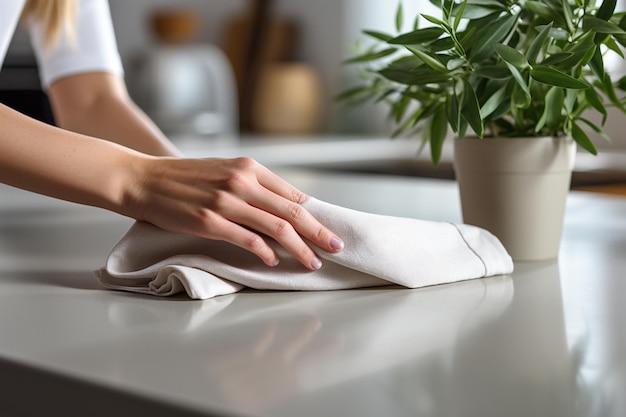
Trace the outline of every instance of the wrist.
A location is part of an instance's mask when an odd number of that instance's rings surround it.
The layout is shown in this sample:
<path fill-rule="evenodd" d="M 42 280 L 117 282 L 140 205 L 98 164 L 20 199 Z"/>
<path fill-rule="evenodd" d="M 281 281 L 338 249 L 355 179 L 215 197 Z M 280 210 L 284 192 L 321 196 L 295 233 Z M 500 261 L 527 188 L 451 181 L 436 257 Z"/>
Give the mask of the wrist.
<path fill-rule="evenodd" d="M 121 159 L 117 177 L 115 180 L 112 204 L 113 204 L 112 210 L 137 220 L 145 220 L 148 203 L 147 202 L 149 194 L 150 178 L 154 177 L 154 157 L 130 150 Z"/>

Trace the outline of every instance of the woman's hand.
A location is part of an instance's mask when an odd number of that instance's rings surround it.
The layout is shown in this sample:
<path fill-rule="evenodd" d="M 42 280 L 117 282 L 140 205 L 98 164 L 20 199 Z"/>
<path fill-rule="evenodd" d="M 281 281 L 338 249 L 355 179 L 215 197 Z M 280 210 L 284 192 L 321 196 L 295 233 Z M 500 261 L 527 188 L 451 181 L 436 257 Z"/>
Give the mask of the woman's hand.
<path fill-rule="evenodd" d="M 126 196 L 124 205 L 129 212 L 123 213 L 139 220 L 144 220 L 164 229 L 232 243 L 256 254 L 269 266 L 276 266 L 279 261 L 277 254 L 259 233 L 272 237 L 310 270 L 321 268 L 321 262 L 310 247 L 304 242 L 303 237 L 329 252 L 339 252 L 343 247 L 343 242 L 301 206 L 308 197 L 266 168 L 250 158 L 224 159 L 191 159 L 140 157 L 141 163 L 133 168 L 139 180 L 132 179 L 128 182 L 130 191 Z"/>

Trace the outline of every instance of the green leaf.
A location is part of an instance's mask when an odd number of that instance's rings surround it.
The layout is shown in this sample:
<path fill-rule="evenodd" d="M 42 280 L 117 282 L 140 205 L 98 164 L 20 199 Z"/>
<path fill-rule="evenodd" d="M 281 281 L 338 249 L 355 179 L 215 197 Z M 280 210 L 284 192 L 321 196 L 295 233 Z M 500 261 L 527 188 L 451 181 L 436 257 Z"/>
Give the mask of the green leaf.
<path fill-rule="evenodd" d="M 497 8 L 485 6 L 478 4 L 471 3 L 466 5 L 466 6 L 463 10 L 459 10 L 456 14 L 457 18 L 459 17 L 461 12 L 463 18 L 472 19 L 478 19 L 493 15 L 501 12 L 502 8 L 503 7 Z"/>
<path fill-rule="evenodd" d="M 622 60 L 626 58 L 622 50 L 619 46 L 615 41 L 616 40 L 612 37 L 607 38 L 604 43 L 608 48 L 609 49 L 614 52 L 622 58 Z"/>
<path fill-rule="evenodd" d="M 553 131 L 559 128 L 563 120 L 562 111 L 564 103 L 564 93 L 562 88 L 558 87 L 551 87 L 545 97 L 545 101 L 544 110 L 540 119 L 534 131 L 539 132 L 545 124 Z"/>
<path fill-rule="evenodd" d="M 585 82 L 572 77 L 565 73 L 551 67 L 538 65 L 530 69 L 530 76 L 535 80 L 542 83 L 559 87 L 570 89 L 584 89 L 589 88 L 589 84 Z"/>
<path fill-rule="evenodd" d="M 579 71 L 583 66 L 585 66 L 591 62 L 597 49 L 598 48 L 590 47 L 583 56 L 580 60 L 575 67 L 577 67 Z"/>
<path fill-rule="evenodd" d="M 397 92 L 397 90 L 393 88 L 388 88 L 380 94 L 379 95 L 375 100 L 374 102 L 376 103 L 384 101 L 386 98 Z"/>
<path fill-rule="evenodd" d="M 415 85 L 421 85 L 449 81 L 449 76 L 429 68 L 420 68 L 412 70 L 406 70 L 387 68 L 379 71 L 378 73 L 389 80 L 398 82 L 402 84 Z"/>
<path fill-rule="evenodd" d="M 361 63 L 376 60 L 390 55 L 396 52 L 396 48 L 389 48 L 379 51 L 374 51 L 363 54 L 343 61 L 343 64 Z"/>
<path fill-rule="evenodd" d="M 372 92 L 371 87 L 366 85 L 366 86 L 353 87 L 343 91 L 334 97 L 334 100 L 339 101 L 351 100 L 364 95 Z"/>
<path fill-rule="evenodd" d="M 466 62 L 462 59 L 458 58 L 454 58 L 452 59 L 451 59 L 447 62 L 446 67 L 448 71 L 452 71 L 460 68 L 464 66 Z"/>
<path fill-rule="evenodd" d="M 444 33 L 444 29 L 433 27 L 428 27 L 430 28 L 419 29 L 408 33 L 402 34 L 387 41 L 389 44 L 412 45 L 422 44 L 426 43 L 431 42 L 437 39 Z"/>
<path fill-rule="evenodd" d="M 395 122 L 398 123 L 402 120 L 411 101 L 411 98 L 405 95 L 403 95 L 400 100 L 394 103 L 393 110 L 393 114 Z"/>
<path fill-rule="evenodd" d="M 591 140 L 583 129 L 579 127 L 579 125 L 574 122 L 572 125 L 571 133 L 574 140 L 584 149 L 594 155 L 597 155 L 597 151 Z"/>
<path fill-rule="evenodd" d="M 605 72 L 603 56 L 601 51 L 599 47 L 595 47 L 594 54 L 589 62 L 589 65 L 598 78 L 601 79 L 605 76 Z"/>
<path fill-rule="evenodd" d="M 429 67 L 436 71 L 443 73 L 448 73 L 446 66 L 435 56 L 431 56 L 431 55 L 418 48 L 412 47 L 407 47 L 407 49 L 425 63 Z"/>
<path fill-rule="evenodd" d="M 399 1 L 398 6 L 396 12 L 395 21 L 396 31 L 399 31 L 398 32 L 402 30 L 403 22 L 403 5 L 401 1 Z"/>
<path fill-rule="evenodd" d="M 612 16 L 615 10 L 617 0 L 604 0 L 601 5 L 596 14 L 596 17 L 600 19 L 608 21 Z"/>
<path fill-rule="evenodd" d="M 478 137 L 483 137 L 484 133 L 484 127 L 480 112 L 479 103 L 475 91 L 469 82 L 464 79 L 463 84 L 464 89 L 462 110 L 461 111 L 464 119 L 467 121 Z"/>
<path fill-rule="evenodd" d="M 446 51 L 450 50 L 455 47 L 455 42 L 451 37 L 447 36 L 438 39 L 427 45 L 429 49 L 434 52 Z"/>
<path fill-rule="evenodd" d="M 461 21 L 464 16 L 464 13 L 468 3 L 468 0 L 464 0 L 457 8 L 455 18 L 453 23 L 453 27 L 455 32 L 457 31 Z"/>
<path fill-rule="evenodd" d="M 525 90 L 523 86 L 516 82 L 513 86 L 511 97 L 511 106 L 510 110 L 519 125 L 523 124 L 523 112 L 518 111 L 521 109 L 526 109 L 530 107 L 531 101 L 531 97 L 528 90 Z"/>
<path fill-rule="evenodd" d="M 567 60 L 573 56 L 574 54 L 570 52 L 566 53 L 557 53 L 550 56 L 543 60 L 541 64 L 546 65 L 556 65 L 561 63 Z"/>
<path fill-rule="evenodd" d="M 528 85 L 517 68 L 507 62 L 506 64 L 508 68 L 516 82 L 525 94 L 527 97 L 529 101 L 530 99 L 530 91 Z"/>
<path fill-rule="evenodd" d="M 624 30 L 617 25 L 607 21 L 591 16 L 587 16 L 583 18 L 583 31 L 593 31 L 597 33 L 612 34 L 626 34 Z"/>
<path fill-rule="evenodd" d="M 448 23 L 436 17 L 430 15 L 422 14 L 421 15 L 422 17 L 432 23 L 444 29 L 449 33 L 451 33 L 452 29 Z"/>
<path fill-rule="evenodd" d="M 493 65 L 485 65 L 477 68 L 473 73 L 477 77 L 496 80 L 503 80 L 509 78 L 511 75 L 510 71 L 506 68 L 501 66 Z"/>
<path fill-rule="evenodd" d="M 543 27 L 528 49 L 526 56 L 527 61 L 531 64 L 535 64 L 545 42 L 549 34 L 552 29 L 552 21 L 551 23 Z"/>
<path fill-rule="evenodd" d="M 549 19 L 550 20 L 554 20 L 554 15 L 557 13 L 552 8 L 540 2 L 536 1 L 527 1 L 526 6 L 534 13 L 538 15 Z"/>
<path fill-rule="evenodd" d="M 622 76 L 618 81 L 616 85 L 617 87 L 618 88 L 623 91 L 626 91 L 626 76 Z"/>
<path fill-rule="evenodd" d="M 563 17 L 564 15 L 566 25 L 570 33 L 574 33 L 575 31 L 574 18 L 573 12 L 570 5 L 568 0 L 562 0 L 561 4 Z"/>
<path fill-rule="evenodd" d="M 503 60 L 519 69 L 528 68 L 529 64 L 526 58 L 521 53 L 510 46 L 498 43 L 498 44 L 493 45 L 495 51 Z"/>
<path fill-rule="evenodd" d="M 395 138 L 407 130 L 411 127 L 417 125 L 422 119 L 427 112 L 427 108 L 423 106 L 420 107 L 408 118 L 396 129 L 393 131 L 391 137 Z"/>
<path fill-rule="evenodd" d="M 581 117 L 581 118 L 576 119 L 587 124 L 590 128 L 601 136 L 610 143 L 612 143 L 612 139 L 608 136 L 604 130 L 589 120 Z"/>
<path fill-rule="evenodd" d="M 493 45 L 502 41 L 506 38 L 516 24 L 518 18 L 517 14 L 499 18 L 493 21 L 479 32 L 480 36 L 475 40 L 476 42 L 470 52 L 469 57 L 471 61 L 478 62 L 491 55 L 491 49 Z"/>
<path fill-rule="evenodd" d="M 386 42 L 392 39 L 394 37 L 392 36 L 381 32 L 370 30 L 364 30 L 362 33 L 373 38 Z"/>
<path fill-rule="evenodd" d="M 448 22 L 451 22 L 452 12 L 452 11 L 454 4 L 454 0 L 442 0 L 442 7 L 441 7 L 443 14 L 444 19 Z"/>
<path fill-rule="evenodd" d="M 446 114 L 446 108 L 443 103 L 436 108 L 429 127 L 429 132 L 431 152 L 431 157 L 435 165 L 439 163 L 441 156 L 444 142 L 446 138 L 448 125 Z"/>
<path fill-rule="evenodd" d="M 604 125 L 608 116 L 608 113 L 605 106 L 600 97 L 594 88 L 589 88 L 585 90 L 585 97 L 589 104 L 603 116 L 602 123 Z"/>
<path fill-rule="evenodd" d="M 602 90 L 606 95 L 611 103 L 618 108 L 624 113 L 626 113 L 626 109 L 617 96 L 615 92 L 614 87 L 608 74 L 606 74 L 601 81 Z"/>
<path fill-rule="evenodd" d="M 564 105 L 568 114 L 572 114 L 574 113 L 574 109 L 576 102 L 577 102 L 580 91 L 578 90 L 574 90 L 568 89 L 564 91 L 566 95 L 565 98 Z"/>
<path fill-rule="evenodd" d="M 480 117 L 484 120 L 496 110 L 501 104 L 504 100 L 506 91 L 508 86 L 505 85 L 498 90 L 492 95 L 489 98 L 483 105 L 480 110 Z"/>
<path fill-rule="evenodd" d="M 565 52 L 573 54 L 568 58 L 561 61 L 558 66 L 561 68 L 570 69 L 576 67 L 580 68 L 582 65 L 586 65 L 593 56 L 595 49 L 596 45 L 592 42 L 588 44 L 576 44 L 581 47 L 572 48 L 571 51 Z M 589 32 L 589 33 L 593 35 L 593 32 Z"/>
<path fill-rule="evenodd" d="M 565 29 L 557 27 L 554 27 L 550 32 L 549 36 L 554 39 L 559 40 L 568 41 L 570 37 L 570 34 Z"/>
<path fill-rule="evenodd" d="M 481 5 L 486 7 L 490 7 L 496 9 L 504 10 L 506 8 L 507 4 L 505 1 L 501 0 L 471 0 L 471 4 Z"/>
<path fill-rule="evenodd" d="M 458 132 L 458 130 L 460 115 L 458 103 L 458 99 L 455 91 L 454 93 L 446 96 L 446 113 L 449 124 L 454 132 Z"/>

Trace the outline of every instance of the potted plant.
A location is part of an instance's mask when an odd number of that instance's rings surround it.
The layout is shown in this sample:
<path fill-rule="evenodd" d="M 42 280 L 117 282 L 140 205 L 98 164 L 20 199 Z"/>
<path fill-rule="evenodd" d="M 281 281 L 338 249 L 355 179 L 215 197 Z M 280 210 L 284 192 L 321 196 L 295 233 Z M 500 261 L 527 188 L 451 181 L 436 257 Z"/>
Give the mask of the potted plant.
<path fill-rule="evenodd" d="M 416 17 L 411 31 L 394 35 L 368 30 L 363 33 L 375 41 L 371 48 L 348 59 L 346 63 L 360 65 L 363 84 L 341 93 L 338 99 L 354 101 L 384 101 L 390 105 L 391 115 L 398 126 L 393 136 L 417 130 L 429 147 L 433 162 L 438 164 L 446 137 L 455 134 L 455 170 L 460 189 L 464 221 L 487 228 L 500 238 L 516 260 L 554 259 L 558 254 L 566 195 L 569 189 L 576 144 L 592 154 L 598 153 L 589 134 L 608 138 L 602 128 L 607 118 L 607 107 L 614 106 L 626 113 L 619 94 L 624 81 L 614 83 L 605 69 L 607 53 L 623 57 L 620 45 L 626 45 L 626 14 L 615 12 L 616 0 L 525 0 L 429 0 L 441 11 L 439 16 L 422 14 Z M 400 32 L 404 18 L 401 2 L 396 12 L 396 30 Z M 589 110 L 601 115 L 602 121 L 596 124 L 588 116 Z M 543 202 L 552 213 L 540 211 Z M 546 201 L 555 196 L 559 201 Z"/>

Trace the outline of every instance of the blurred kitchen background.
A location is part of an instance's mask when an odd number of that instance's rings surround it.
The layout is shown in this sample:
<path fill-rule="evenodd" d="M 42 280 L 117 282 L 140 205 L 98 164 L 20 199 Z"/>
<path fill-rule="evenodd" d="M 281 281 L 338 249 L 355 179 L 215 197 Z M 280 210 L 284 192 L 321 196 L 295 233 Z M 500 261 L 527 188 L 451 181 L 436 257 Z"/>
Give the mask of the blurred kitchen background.
<path fill-rule="evenodd" d="M 125 67 L 127 84 L 134 99 L 176 143 L 196 150 L 231 149 L 222 155 L 249 153 L 265 162 L 305 164 L 321 168 L 453 178 L 449 147 L 440 167 L 431 167 L 427 151 L 418 158 L 419 140 L 388 138 L 392 128 L 387 119 L 387 107 L 372 105 L 353 107 L 332 100 L 335 95 L 358 81 L 354 69 L 340 65 L 357 41 L 366 41 L 360 33 L 365 28 L 393 33 L 397 1 L 357 0 L 109 0 L 119 48 Z M 0 77 L 0 100 L 42 120 L 53 121 L 44 93 L 39 88 L 37 73 L 28 38 L 24 33 L 17 33 L 9 50 Z M 615 142 L 596 141 L 601 157 L 580 156 L 577 178 L 578 183 L 605 183 L 625 181 L 626 116 L 618 115 L 610 120 L 607 130 Z M 436 14 L 426 0 L 403 0 L 405 16 L 413 16 L 420 12 Z M 626 65 L 617 59 L 612 70 L 616 78 L 626 71 Z M 411 19 L 407 18 L 405 30 L 410 30 Z"/>

